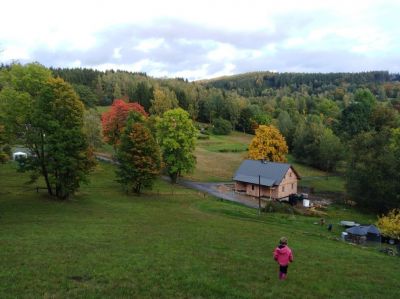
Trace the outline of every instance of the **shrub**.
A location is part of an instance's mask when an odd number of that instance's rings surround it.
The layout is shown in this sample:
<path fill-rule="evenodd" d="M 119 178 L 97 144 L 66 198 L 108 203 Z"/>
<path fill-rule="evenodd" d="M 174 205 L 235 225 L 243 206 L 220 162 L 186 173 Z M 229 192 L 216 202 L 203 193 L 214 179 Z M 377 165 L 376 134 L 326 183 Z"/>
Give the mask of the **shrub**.
<path fill-rule="evenodd" d="M 232 130 L 232 126 L 230 122 L 226 120 L 221 118 L 218 118 L 214 120 L 213 125 L 213 133 L 217 135 L 226 135 L 230 134 L 231 130 Z"/>

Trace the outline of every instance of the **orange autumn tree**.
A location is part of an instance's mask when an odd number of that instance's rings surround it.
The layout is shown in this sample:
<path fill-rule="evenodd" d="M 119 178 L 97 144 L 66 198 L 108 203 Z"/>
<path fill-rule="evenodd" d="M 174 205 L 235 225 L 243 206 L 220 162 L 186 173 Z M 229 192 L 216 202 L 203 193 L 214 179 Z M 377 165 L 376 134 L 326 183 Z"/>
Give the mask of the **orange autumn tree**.
<path fill-rule="evenodd" d="M 114 146 L 114 150 L 119 143 L 123 131 L 126 125 L 126 122 L 130 112 L 137 112 L 147 118 L 147 114 L 142 106 L 138 103 L 127 103 L 120 99 L 116 99 L 113 103 L 110 110 L 102 114 L 102 129 L 104 138 L 106 142 Z"/>
<path fill-rule="evenodd" d="M 275 162 L 286 162 L 286 155 L 288 152 L 288 147 L 286 143 L 285 139 L 281 134 L 278 129 L 273 126 L 260 125 L 255 132 L 255 136 L 252 140 L 250 144 L 249 149 L 248 158 L 255 160 L 265 160 Z"/>

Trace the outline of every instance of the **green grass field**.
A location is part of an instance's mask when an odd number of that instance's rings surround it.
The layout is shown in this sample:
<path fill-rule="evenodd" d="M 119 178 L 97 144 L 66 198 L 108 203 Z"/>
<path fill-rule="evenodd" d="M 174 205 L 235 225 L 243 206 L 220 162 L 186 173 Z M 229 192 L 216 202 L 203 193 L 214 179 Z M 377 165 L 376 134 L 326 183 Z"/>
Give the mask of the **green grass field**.
<path fill-rule="evenodd" d="M 23 183 L 28 179 L 27 175 L 16 174 L 12 163 L 0 166 L 0 298 L 272 298 L 400 298 L 398 283 L 400 268 L 399 258 L 386 256 L 373 249 L 349 245 L 335 239 L 341 233 L 336 224 L 332 233 L 313 223 L 319 219 L 308 217 L 270 213 L 259 216 L 255 210 L 203 196 L 193 191 L 158 181 L 154 190 L 139 197 L 124 195 L 114 180 L 113 166 L 101 163 L 92 175 L 90 184 L 83 187 L 76 197 L 66 202 L 53 201 L 43 193 L 37 193 Z M 270 255 L 282 235 L 288 236 L 296 260 L 289 268 L 289 279 L 283 283 L 277 279 L 277 266 Z M 340 206 L 331 206 L 328 221 L 335 224 L 343 218 L 363 222 L 374 221 L 374 215 L 364 215 Z"/>

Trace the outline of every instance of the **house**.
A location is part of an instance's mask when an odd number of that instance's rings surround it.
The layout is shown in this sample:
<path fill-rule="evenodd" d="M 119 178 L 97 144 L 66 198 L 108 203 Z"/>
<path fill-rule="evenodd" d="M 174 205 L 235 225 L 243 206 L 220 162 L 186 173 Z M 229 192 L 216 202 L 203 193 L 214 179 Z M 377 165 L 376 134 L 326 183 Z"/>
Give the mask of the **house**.
<path fill-rule="evenodd" d="M 257 197 L 259 196 L 264 197 L 268 197 L 274 199 L 280 199 L 285 198 L 292 194 L 296 194 L 297 192 L 298 180 L 301 178 L 294 168 L 290 164 L 286 163 L 271 162 L 263 160 L 244 160 L 236 172 L 233 178 L 235 182 L 235 190 L 245 192 L 249 195 Z"/>

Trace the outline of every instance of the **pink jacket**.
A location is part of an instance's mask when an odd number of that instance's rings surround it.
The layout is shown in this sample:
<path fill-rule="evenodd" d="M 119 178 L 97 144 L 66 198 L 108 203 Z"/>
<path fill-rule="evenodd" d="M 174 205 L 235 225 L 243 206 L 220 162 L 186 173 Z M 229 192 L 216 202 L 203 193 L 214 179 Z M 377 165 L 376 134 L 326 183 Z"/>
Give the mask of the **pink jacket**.
<path fill-rule="evenodd" d="M 274 251 L 274 259 L 280 264 L 278 265 L 285 266 L 289 264 L 289 263 L 293 261 L 293 257 L 291 249 L 288 246 L 284 245 L 279 245 Z"/>

